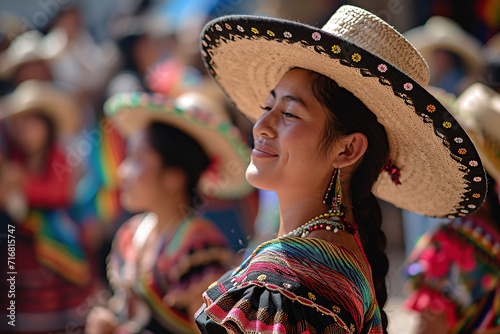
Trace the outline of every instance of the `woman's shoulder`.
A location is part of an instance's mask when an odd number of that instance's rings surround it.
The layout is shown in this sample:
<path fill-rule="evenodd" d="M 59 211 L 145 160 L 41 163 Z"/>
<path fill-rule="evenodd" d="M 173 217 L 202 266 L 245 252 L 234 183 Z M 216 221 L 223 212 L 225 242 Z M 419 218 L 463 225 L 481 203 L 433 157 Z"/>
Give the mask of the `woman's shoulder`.
<path fill-rule="evenodd" d="M 295 290 L 308 299 L 321 300 L 327 304 L 333 301 L 340 301 L 345 304 L 353 301 L 350 299 L 356 299 L 360 312 L 364 312 L 374 300 L 370 285 L 363 269 L 362 264 L 355 254 L 346 247 L 320 239 L 312 238 L 278 238 L 260 246 L 254 252 L 233 274 L 233 281 L 237 284 L 248 282 L 260 283 L 268 281 L 279 282 L 280 288 L 285 288 L 284 292 Z"/>
<path fill-rule="evenodd" d="M 348 278 L 354 275 L 360 275 L 364 277 L 363 265 L 359 258 L 348 248 L 336 243 L 331 242 L 316 238 L 300 238 L 291 237 L 287 238 L 278 238 L 265 243 L 259 246 L 247 260 L 240 269 L 244 270 L 246 265 L 256 261 L 260 261 L 264 258 L 272 262 L 277 253 L 283 259 L 287 259 L 287 264 L 293 266 L 303 263 L 307 263 L 322 266 L 328 273 L 342 273 Z M 361 281 L 367 281 L 366 278 Z"/>
<path fill-rule="evenodd" d="M 227 278 L 218 281 L 204 295 L 207 306 L 205 312 L 215 321 L 221 322 L 228 321 L 247 321 L 252 314 L 241 314 L 240 319 L 232 319 L 233 313 L 226 308 L 230 300 L 234 304 L 232 309 L 245 310 L 258 313 L 260 309 L 276 310 L 276 316 L 280 310 L 289 317 L 293 316 L 297 326 L 303 320 L 304 326 L 320 321 L 326 326 L 335 326 L 339 332 L 352 331 L 353 327 L 359 331 L 367 326 L 377 328 L 380 324 L 380 313 L 367 280 L 363 273 L 360 262 L 353 253 L 346 248 L 320 239 L 306 238 L 283 238 L 270 241 L 259 246 L 249 258 Z M 269 324 L 279 322 L 279 318 L 265 319 Z M 259 301 L 259 305 L 248 305 L 252 300 Z"/>

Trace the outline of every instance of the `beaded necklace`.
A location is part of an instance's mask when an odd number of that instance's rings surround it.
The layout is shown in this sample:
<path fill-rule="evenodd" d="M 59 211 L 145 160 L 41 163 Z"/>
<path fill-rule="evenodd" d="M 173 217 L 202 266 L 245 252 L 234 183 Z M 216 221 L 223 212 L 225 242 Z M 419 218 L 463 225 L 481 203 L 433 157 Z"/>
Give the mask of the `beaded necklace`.
<path fill-rule="evenodd" d="M 369 262 L 364 251 L 361 243 L 356 234 L 357 230 L 357 226 L 353 225 L 346 220 L 342 213 L 339 218 L 338 213 L 332 213 L 328 212 L 315 217 L 309 220 L 309 221 L 290 232 L 278 238 L 281 239 L 281 238 L 294 237 L 307 237 L 311 232 L 315 230 L 324 229 L 338 233 L 338 230 L 346 231 L 353 235 L 366 263 L 370 267 Z"/>
<path fill-rule="evenodd" d="M 311 219 L 307 222 L 297 228 L 279 238 L 292 237 L 307 237 L 312 231 L 322 229 L 330 230 L 336 233 L 340 230 L 347 231 L 355 236 L 356 231 L 355 227 L 346 221 L 345 217 L 340 217 L 333 213 L 326 213 L 315 217 Z"/>

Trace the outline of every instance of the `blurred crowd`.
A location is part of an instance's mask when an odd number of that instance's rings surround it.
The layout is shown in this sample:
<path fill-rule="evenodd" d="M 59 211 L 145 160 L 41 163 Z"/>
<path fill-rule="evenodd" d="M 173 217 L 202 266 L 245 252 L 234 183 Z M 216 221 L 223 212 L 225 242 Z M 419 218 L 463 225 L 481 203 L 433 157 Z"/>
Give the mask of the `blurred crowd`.
<path fill-rule="evenodd" d="M 122 321 L 117 313 L 128 319 L 122 333 L 148 328 L 153 332 L 181 313 L 186 324 L 168 329 L 173 333 L 194 333 L 191 322 L 194 305 L 202 305 L 201 297 L 192 297 L 192 306 L 174 293 L 167 299 L 159 293 L 144 296 L 153 298 L 159 294 L 161 299 L 152 301 L 118 293 L 125 283 L 112 284 L 113 275 L 128 277 L 123 271 L 129 252 L 120 242 L 135 242 L 130 227 L 141 223 L 147 231 L 149 218 L 141 216 L 138 223 L 136 213 L 161 211 L 163 207 L 126 205 L 120 190 L 130 181 L 123 165 L 137 171 L 141 168 L 125 157 L 141 154 L 141 149 L 127 142 L 128 136 L 104 109 L 105 101 L 119 94 L 135 92 L 160 94 L 176 100 L 195 92 L 203 97 L 196 107 L 207 110 L 237 127 L 243 141 L 252 146 L 251 124 L 237 112 L 207 73 L 200 57 L 199 33 L 206 22 L 216 16 L 239 13 L 255 13 L 302 20 L 319 26 L 343 1 L 317 1 L 309 2 L 213 0 L 155 2 L 144 0 L 116 10 L 98 42 L 91 33 L 78 2 L 67 1 L 44 28 L 32 30 L 20 16 L 6 12 L 0 13 L 0 223 L 3 232 L 9 225 L 16 226 L 16 310 L 18 321 L 14 329 L 1 320 L 0 332 L 61 333 L 84 328 L 87 321 L 87 333 L 117 333 Z M 449 107 L 458 109 L 455 98 L 477 84 L 493 100 L 499 102 L 500 86 L 500 35 L 494 35 L 500 24 L 500 20 L 487 13 L 487 8 L 500 8 L 495 1 L 479 1 L 476 10 L 477 25 L 469 32 L 453 19 L 453 3 L 445 1 L 425 1 L 415 21 L 424 23 L 404 34 L 423 55 L 431 69 L 431 85 L 440 89 L 438 95 L 444 100 L 453 100 Z M 271 193 L 253 190 L 249 187 L 236 195 L 224 198 L 209 195 L 187 204 L 200 217 L 216 225 L 202 237 L 185 232 L 179 239 L 191 237 L 205 252 L 218 254 L 203 263 L 207 270 L 196 264 L 197 280 L 205 285 L 194 288 L 191 270 L 175 279 L 185 281 L 176 289 L 202 291 L 225 270 L 238 263 L 250 248 L 276 235 L 279 220 L 276 197 Z M 498 257 L 499 261 L 488 268 L 488 281 L 481 291 L 487 293 L 498 289 L 500 264 L 500 211 L 493 210 L 485 213 L 491 223 L 488 253 Z M 406 250 L 409 255 L 417 239 L 431 228 L 443 222 L 404 212 L 403 217 Z M 495 181 L 500 181 L 500 131 L 484 133 L 476 131 L 477 137 L 488 139 L 492 165 L 485 165 L 492 178 L 490 192 L 499 191 Z M 460 320 L 447 309 L 445 318 L 449 326 L 455 326 Z M 421 311 L 427 307 L 414 296 L 410 308 Z M 5 319 L 9 301 L 1 297 L 0 316 Z M 486 102 L 489 107 L 500 116 L 500 103 Z M 165 303 L 169 307 L 159 311 L 152 307 L 153 303 Z M 417 271 L 411 266 L 410 277 L 419 283 Z M 110 251 L 115 259 L 107 269 Z M 473 300 L 470 293 L 465 299 L 468 306 Z M 491 118 L 492 122 L 500 129 L 500 122 Z M 419 260 L 415 252 L 409 262 Z M 164 141 L 185 140 L 164 137 Z M 196 252 L 190 248 L 182 251 L 191 254 Z M 148 230 L 163 235 L 152 227 Z M 170 292 L 176 285 L 169 283 Z"/>

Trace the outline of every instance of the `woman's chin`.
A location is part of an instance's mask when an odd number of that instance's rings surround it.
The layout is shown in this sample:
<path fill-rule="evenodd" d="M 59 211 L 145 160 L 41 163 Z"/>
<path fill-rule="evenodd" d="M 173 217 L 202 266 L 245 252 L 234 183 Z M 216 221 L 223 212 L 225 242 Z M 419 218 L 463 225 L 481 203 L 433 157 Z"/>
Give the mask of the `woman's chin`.
<path fill-rule="evenodd" d="M 263 171 L 255 166 L 253 163 L 250 163 L 247 169 L 246 174 L 247 181 L 254 187 L 259 189 L 273 191 L 274 189 L 269 181 L 271 179 L 268 174 Z"/>
<path fill-rule="evenodd" d="M 143 208 L 139 205 L 138 205 L 137 201 L 134 201 L 132 197 L 127 195 L 128 194 L 121 194 L 120 197 L 120 203 L 125 210 L 131 213 L 139 213 L 147 211 L 149 211 L 144 208 Z"/>

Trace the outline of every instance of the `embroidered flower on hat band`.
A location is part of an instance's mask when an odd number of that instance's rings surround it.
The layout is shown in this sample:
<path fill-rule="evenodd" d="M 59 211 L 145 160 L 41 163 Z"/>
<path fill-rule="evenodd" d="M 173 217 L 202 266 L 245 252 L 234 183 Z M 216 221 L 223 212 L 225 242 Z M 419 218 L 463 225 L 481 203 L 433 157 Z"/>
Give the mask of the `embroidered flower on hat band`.
<path fill-rule="evenodd" d="M 286 38 L 291 38 L 292 36 L 292 34 L 290 32 L 286 31 L 283 33 L 283 36 Z"/>
<path fill-rule="evenodd" d="M 385 73 L 387 70 L 388 69 L 386 64 L 379 64 L 377 68 L 381 73 Z"/>
<path fill-rule="evenodd" d="M 253 27 L 252 26 L 251 31 L 255 34 L 259 34 L 259 30 L 257 28 Z"/>
<path fill-rule="evenodd" d="M 267 30 L 267 34 L 272 37 L 276 36 L 275 35 L 275 33 L 270 30 Z"/>
<path fill-rule="evenodd" d="M 476 182 L 481 182 L 482 181 L 482 177 L 477 176 L 473 178 L 473 181 Z"/>
<path fill-rule="evenodd" d="M 463 138 L 459 137 L 455 137 L 454 140 L 455 142 L 459 144 L 463 143 Z"/>
<path fill-rule="evenodd" d="M 221 31 L 222 31 L 222 27 L 218 24 L 215 25 L 216 30 Z"/>
<path fill-rule="evenodd" d="M 451 128 L 452 124 L 450 123 L 452 122 L 446 121 L 442 123 L 443 127 L 449 129 L 447 128 Z"/>
<path fill-rule="evenodd" d="M 232 30 L 232 27 L 227 23 L 225 23 L 225 25 L 226 29 L 231 30 Z"/>
<path fill-rule="evenodd" d="M 476 198 L 480 198 L 480 194 L 479 193 L 476 193 L 472 194 L 472 197 L 478 199 Z"/>
<path fill-rule="evenodd" d="M 432 113 L 436 111 L 436 106 L 432 104 L 428 104 L 426 108 L 429 113 Z"/>
<path fill-rule="evenodd" d="M 413 87 L 412 83 L 408 83 L 410 82 L 406 83 L 405 83 L 403 87 L 406 91 L 409 91 L 413 89 Z"/>
<path fill-rule="evenodd" d="M 333 53 L 338 54 L 341 52 L 341 49 L 339 45 L 333 45 L 331 49 Z"/>
<path fill-rule="evenodd" d="M 354 62 L 359 62 L 361 59 L 361 55 L 358 53 L 354 53 L 351 57 Z"/>
<path fill-rule="evenodd" d="M 476 167 L 478 166 L 478 162 L 475 160 L 471 160 L 469 163 L 470 166 L 472 167 Z"/>
<path fill-rule="evenodd" d="M 458 153 L 462 155 L 467 153 L 467 150 L 464 148 L 459 148 L 458 151 Z"/>
<path fill-rule="evenodd" d="M 310 292 L 308 294 L 309 299 L 313 300 L 314 302 L 316 299 L 316 298 L 314 294 Z"/>
<path fill-rule="evenodd" d="M 311 37 L 316 41 L 319 41 L 321 38 L 321 34 L 318 32 L 314 32 Z"/>
<path fill-rule="evenodd" d="M 203 46 L 207 47 L 208 45 L 208 43 L 204 40 L 202 40 L 202 42 Z"/>
<path fill-rule="evenodd" d="M 468 207 L 468 208 L 473 209 L 475 209 L 477 206 L 473 204 L 469 204 Z"/>
<path fill-rule="evenodd" d="M 241 32 L 244 32 L 245 31 L 243 27 L 241 25 L 237 25 L 237 29 Z"/>
<path fill-rule="evenodd" d="M 341 310 L 339 306 L 335 305 L 332 307 L 333 312 L 336 313 L 340 313 Z"/>

